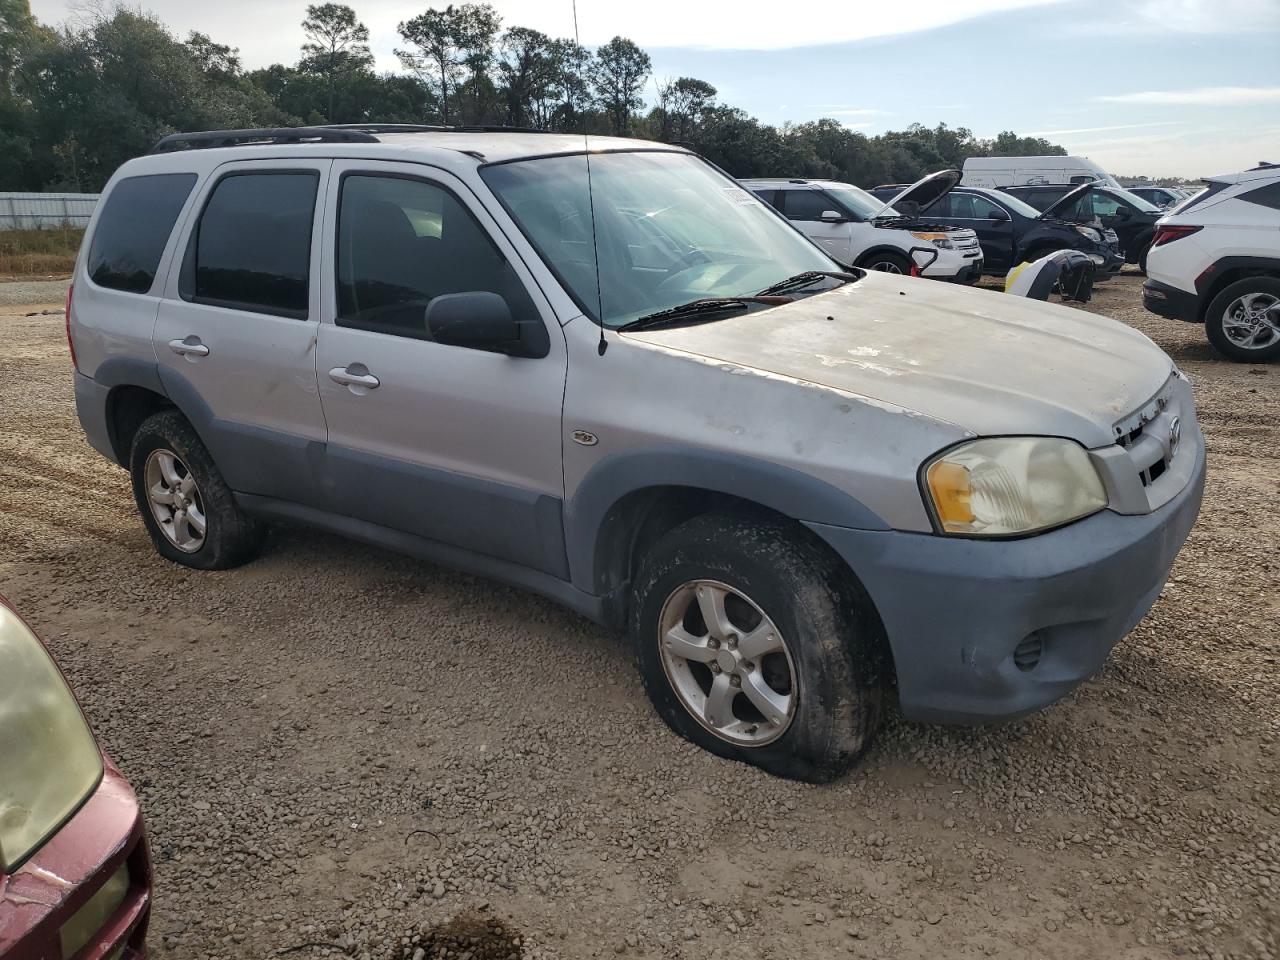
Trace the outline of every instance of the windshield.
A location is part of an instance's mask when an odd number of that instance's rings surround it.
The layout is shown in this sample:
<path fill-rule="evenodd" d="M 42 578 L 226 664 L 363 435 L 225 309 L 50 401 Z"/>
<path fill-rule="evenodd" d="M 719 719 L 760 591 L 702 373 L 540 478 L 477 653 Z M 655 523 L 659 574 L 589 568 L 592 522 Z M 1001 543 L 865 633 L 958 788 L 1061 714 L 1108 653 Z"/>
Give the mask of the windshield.
<path fill-rule="evenodd" d="M 1000 203 L 1010 210 L 1028 218 L 1035 219 L 1041 217 L 1041 212 L 1019 198 L 1010 194 L 1002 194 L 1000 197 Z"/>
<path fill-rule="evenodd" d="M 747 296 L 798 273 L 839 269 L 838 265 L 750 193 L 695 156 L 670 152 L 622 152 L 591 155 L 591 191 L 589 195 L 586 155 L 542 158 L 483 167 L 483 178 L 584 312 L 611 327 L 700 298 Z M 592 242 L 592 205 L 596 239 Z"/>
<path fill-rule="evenodd" d="M 884 201 L 877 199 L 862 189 L 849 185 L 838 185 L 824 184 L 822 190 L 836 199 L 851 213 L 861 220 L 867 220 L 884 205 Z M 885 209 L 880 216 L 897 216 L 896 212 L 891 207 Z"/>
<path fill-rule="evenodd" d="M 1121 198 L 1130 203 L 1140 211 L 1145 213 L 1162 212 L 1157 206 L 1137 195 L 1129 191 L 1122 188 L 1109 188 L 1109 191 L 1113 196 Z"/>

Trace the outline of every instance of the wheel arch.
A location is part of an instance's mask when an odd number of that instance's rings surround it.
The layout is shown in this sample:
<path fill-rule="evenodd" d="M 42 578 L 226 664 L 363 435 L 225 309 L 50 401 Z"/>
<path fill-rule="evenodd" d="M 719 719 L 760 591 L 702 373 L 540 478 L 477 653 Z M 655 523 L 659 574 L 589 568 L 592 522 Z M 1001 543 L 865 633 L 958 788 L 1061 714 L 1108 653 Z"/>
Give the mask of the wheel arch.
<path fill-rule="evenodd" d="M 903 249 L 885 243 L 881 243 L 873 246 L 859 254 L 854 262 L 855 266 L 861 267 L 879 254 L 885 253 L 893 255 L 910 265 L 911 261 L 909 254 Z"/>
<path fill-rule="evenodd" d="M 764 516 L 782 520 L 811 535 L 802 525 L 806 521 L 863 529 L 887 530 L 889 525 L 857 499 L 817 478 L 768 461 L 716 452 L 665 448 L 607 457 L 588 472 L 565 507 L 566 544 L 573 583 L 579 589 L 606 598 L 611 621 L 625 616 L 626 589 L 646 546 L 677 525 L 700 514 L 716 511 Z"/>
<path fill-rule="evenodd" d="M 1209 307 L 1218 294 L 1229 285 L 1243 279 L 1254 276 L 1262 276 L 1280 279 L 1280 258 L 1248 256 L 1226 257 L 1215 262 L 1210 268 L 1202 272 L 1195 282 L 1200 296 L 1199 318 L 1202 323 L 1206 320 Z"/>

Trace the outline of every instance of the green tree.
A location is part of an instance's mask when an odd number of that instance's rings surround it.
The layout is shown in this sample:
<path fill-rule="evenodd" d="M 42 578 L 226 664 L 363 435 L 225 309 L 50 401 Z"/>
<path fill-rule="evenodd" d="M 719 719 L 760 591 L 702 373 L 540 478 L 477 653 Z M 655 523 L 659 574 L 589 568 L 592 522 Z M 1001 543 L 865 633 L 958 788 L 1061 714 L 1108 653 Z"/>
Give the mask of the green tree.
<path fill-rule="evenodd" d="M 717 92 L 716 88 L 706 81 L 688 77 L 682 77 L 660 84 L 658 88 L 658 118 L 660 126 L 660 139 L 687 142 L 691 141 L 704 111 L 714 103 Z"/>
<path fill-rule="evenodd" d="M 632 113 L 644 105 L 641 92 L 651 70 L 651 58 L 631 40 L 618 36 L 597 50 L 589 69 L 589 76 L 598 104 L 607 114 L 612 132 L 619 135 L 630 134 Z"/>
<path fill-rule="evenodd" d="M 435 88 L 444 124 L 450 123 L 451 107 L 460 105 L 458 95 L 465 79 L 465 71 L 470 70 L 473 101 L 478 108 L 481 97 L 481 82 L 492 60 L 494 44 L 501 20 L 488 3 L 475 4 L 465 3 L 460 5 L 450 5 L 443 10 L 431 9 L 397 26 L 400 37 L 414 49 L 395 51 L 403 65 Z"/>
<path fill-rule="evenodd" d="M 307 40 L 302 46 L 303 68 L 322 75 L 326 81 L 328 100 L 326 119 L 333 122 L 335 92 L 340 80 L 348 80 L 353 73 L 367 70 L 374 62 L 368 45 L 369 31 L 357 18 L 352 7 L 335 3 L 308 5 L 306 18 L 301 24 Z"/>

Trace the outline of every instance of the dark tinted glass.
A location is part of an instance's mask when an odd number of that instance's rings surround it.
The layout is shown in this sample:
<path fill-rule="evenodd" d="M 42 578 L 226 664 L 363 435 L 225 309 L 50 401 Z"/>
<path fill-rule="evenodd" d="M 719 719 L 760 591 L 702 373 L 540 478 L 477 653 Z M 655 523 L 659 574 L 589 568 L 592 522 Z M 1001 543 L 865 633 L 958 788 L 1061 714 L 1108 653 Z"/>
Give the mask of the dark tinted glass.
<path fill-rule="evenodd" d="M 307 317 L 312 225 L 319 175 L 311 172 L 232 174 L 217 184 L 206 206 L 193 241 L 193 282 L 191 300 L 282 316 Z"/>
<path fill-rule="evenodd" d="M 778 199 L 779 192 L 775 189 L 757 188 L 750 188 L 752 193 L 760 199 L 771 206 L 776 208 L 779 206 Z"/>
<path fill-rule="evenodd" d="M 446 189 L 421 181 L 394 177 L 348 176 L 343 180 L 338 227 L 337 275 L 338 281 L 338 325 L 418 339 L 431 339 L 425 324 L 425 309 L 432 299 L 441 295 L 480 291 L 502 295 L 517 320 L 538 320 L 522 281 L 462 203 Z M 585 226 L 578 225 L 581 242 L 591 242 Z"/>
<path fill-rule="evenodd" d="M 164 174 L 129 178 L 120 181 L 109 194 L 95 230 L 88 261 L 88 272 L 95 283 L 103 287 L 136 293 L 146 293 L 153 283 L 160 259 L 178 216 L 197 179 L 196 174 Z"/>
<path fill-rule="evenodd" d="M 1265 186 L 1243 193 L 1241 199 L 1273 209 L 1280 210 L 1280 180 Z"/>
<path fill-rule="evenodd" d="M 820 220 L 822 212 L 826 210 L 839 210 L 839 206 L 821 191 L 810 189 L 782 191 L 784 205 L 783 211 L 788 218 L 794 220 Z"/>

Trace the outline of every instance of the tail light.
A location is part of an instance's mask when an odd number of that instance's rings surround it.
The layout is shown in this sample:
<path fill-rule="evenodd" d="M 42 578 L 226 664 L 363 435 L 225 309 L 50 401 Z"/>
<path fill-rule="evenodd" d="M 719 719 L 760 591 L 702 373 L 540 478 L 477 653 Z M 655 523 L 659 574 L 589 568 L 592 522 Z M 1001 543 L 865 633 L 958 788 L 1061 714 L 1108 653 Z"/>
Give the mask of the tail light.
<path fill-rule="evenodd" d="M 1172 242 L 1200 231 L 1202 226 L 1178 225 L 1163 225 L 1156 228 L 1151 246 L 1156 247 Z"/>
<path fill-rule="evenodd" d="M 78 366 L 71 331 L 72 302 L 73 300 L 74 284 L 70 284 L 68 288 L 64 313 L 65 315 L 66 336 L 69 350 L 74 368 L 78 371 Z"/>

